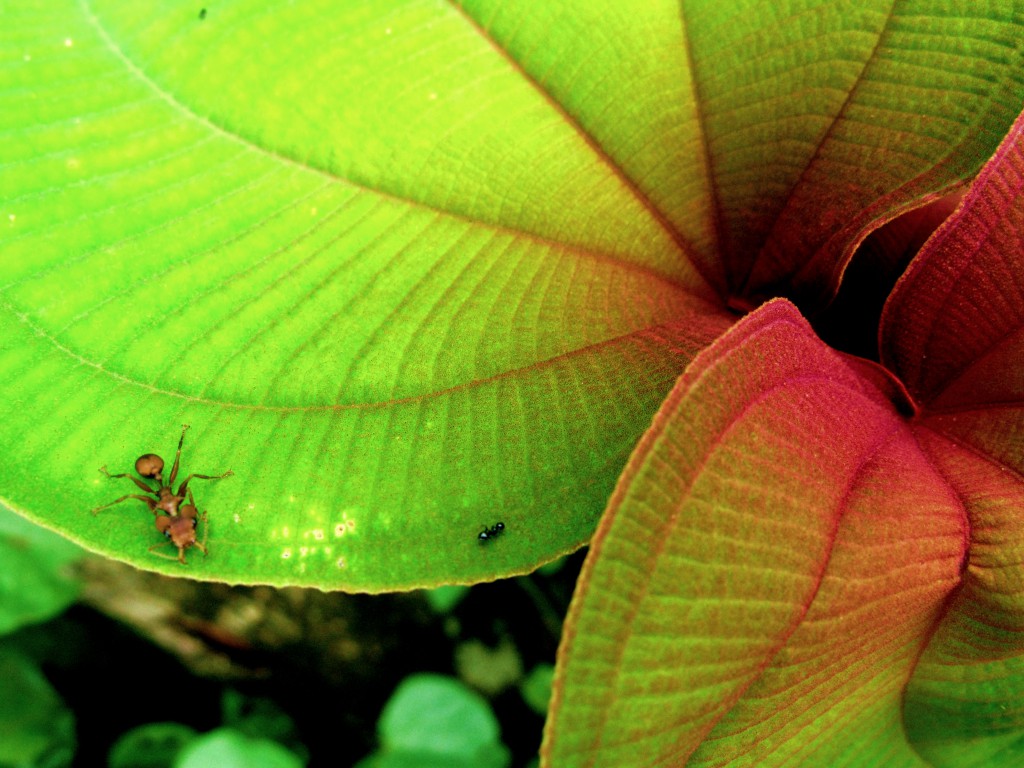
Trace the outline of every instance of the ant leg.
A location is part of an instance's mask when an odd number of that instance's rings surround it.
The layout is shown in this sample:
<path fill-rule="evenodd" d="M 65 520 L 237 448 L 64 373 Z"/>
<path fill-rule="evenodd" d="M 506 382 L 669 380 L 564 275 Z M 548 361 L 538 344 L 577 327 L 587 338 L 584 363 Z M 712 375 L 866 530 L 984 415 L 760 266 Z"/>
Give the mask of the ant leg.
<path fill-rule="evenodd" d="M 206 545 L 208 534 L 208 523 L 206 511 L 203 511 L 198 518 L 203 522 L 204 530 L 203 538 L 202 542 L 197 541 L 194 542 L 194 546 L 198 547 L 203 553 L 204 557 L 208 555 Z"/>
<path fill-rule="evenodd" d="M 190 425 L 182 425 L 182 431 L 173 466 L 168 482 L 168 486 L 173 486 L 179 467 L 181 449 L 182 449 L 183 442 L 186 431 L 190 428 Z"/>
<path fill-rule="evenodd" d="M 168 544 L 174 544 L 170 541 L 164 541 L 153 545 L 147 550 L 156 556 L 164 559 L 177 561 L 184 565 L 185 564 L 184 552 L 184 548 L 179 548 L 179 552 L 178 556 L 167 555 L 153 551 Z"/>
<path fill-rule="evenodd" d="M 114 501 L 91 510 L 92 514 L 95 515 L 100 511 L 129 499 L 137 499 L 146 503 L 152 513 L 156 507 L 156 502 L 152 499 L 148 497 L 136 494 L 132 494 L 130 495 L 126 495 Z"/>
<path fill-rule="evenodd" d="M 176 496 L 183 496 L 188 489 L 187 487 L 189 482 L 193 479 L 205 479 L 216 480 L 225 478 L 233 475 L 234 474 L 232 470 L 228 470 L 228 471 L 218 476 L 210 476 L 199 474 L 193 474 L 188 476 L 179 487 Z"/>
<path fill-rule="evenodd" d="M 142 481 L 127 473 L 111 474 L 107 471 L 106 464 L 98 470 L 103 473 L 108 479 L 129 478 L 140 488 L 145 491 L 152 494 L 157 495 L 157 492 L 153 490 L 146 484 Z"/>

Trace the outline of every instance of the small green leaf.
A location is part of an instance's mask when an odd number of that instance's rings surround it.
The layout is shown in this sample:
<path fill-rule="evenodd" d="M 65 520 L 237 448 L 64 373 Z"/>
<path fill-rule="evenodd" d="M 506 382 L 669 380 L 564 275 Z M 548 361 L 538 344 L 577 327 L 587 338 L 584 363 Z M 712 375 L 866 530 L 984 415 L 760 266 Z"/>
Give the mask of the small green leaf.
<path fill-rule="evenodd" d="M 143 725 L 124 733 L 115 743 L 109 752 L 107 768 L 171 768 L 179 754 L 185 746 L 197 737 L 197 731 L 183 724 L 172 722 L 157 722 Z"/>
<path fill-rule="evenodd" d="M 554 671 L 554 666 L 549 664 L 539 664 L 532 669 L 520 687 L 521 692 L 526 703 L 536 712 L 543 715 L 547 712 L 551 694 Z"/>
<path fill-rule="evenodd" d="M 563 569 L 567 561 L 567 557 L 563 557 L 542 565 L 538 570 L 542 575 L 550 577 L 556 574 Z"/>
<path fill-rule="evenodd" d="M 263 768 L 303 768 L 304 764 L 300 758 L 276 742 L 270 740 L 250 737 L 230 728 L 220 728 L 203 735 L 190 742 L 179 754 L 174 764 L 174 768 L 249 768 L 256 766 Z"/>
<path fill-rule="evenodd" d="M 262 697 L 248 696 L 234 689 L 229 688 L 224 693 L 222 700 L 222 724 L 248 736 L 267 738 L 283 744 L 288 743 L 296 734 L 295 724 L 289 715 L 270 699 Z"/>
<path fill-rule="evenodd" d="M 378 726 L 383 753 L 397 753 L 431 755 L 466 761 L 472 764 L 495 766 L 507 765 L 508 752 L 500 742 L 500 730 L 498 722 L 486 701 L 479 695 L 455 679 L 433 674 L 419 674 L 405 679 L 396 690 L 382 711 Z"/>
<path fill-rule="evenodd" d="M 523 665 L 519 649 L 508 639 L 504 637 L 496 647 L 491 647 L 477 639 L 471 639 L 458 645 L 454 655 L 455 667 L 459 678 L 477 690 L 492 698 L 508 687 L 520 681 L 523 676 Z"/>
<path fill-rule="evenodd" d="M 76 741 L 73 715 L 36 666 L 22 657 L 0 649 L 0 765 L 37 768 L 63 768 L 70 765 L 74 754 Z"/>
<path fill-rule="evenodd" d="M 402 751 L 399 752 L 376 753 L 359 762 L 355 768 L 487 768 L 495 763 L 485 760 L 481 762 L 476 758 L 466 758 L 457 756 L 427 752 L 422 753 Z"/>
<path fill-rule="evenodd" d="M 437 613 L 441 614 L 445 614 L 449 612 L 464 598 L 468 591 L 468 587 L 457 585 L 446 585 L 425 591 L 425 596 L 432 609 Z"/>

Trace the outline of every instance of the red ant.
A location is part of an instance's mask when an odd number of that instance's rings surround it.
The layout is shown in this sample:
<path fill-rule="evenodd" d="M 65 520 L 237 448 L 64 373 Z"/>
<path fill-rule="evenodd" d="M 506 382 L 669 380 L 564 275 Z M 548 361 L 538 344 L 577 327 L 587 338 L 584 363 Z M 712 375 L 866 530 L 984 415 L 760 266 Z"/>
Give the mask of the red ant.
<path fill-rule="evenodd" d="M 230 470 L 219 476 L 210 476 L 199 474 L 190 474 L 181 484 L 175 494 L 172 489 L 179 469 L 180 455 L 185 434 L 190 426 L 184 424 L 170 475 L 165 485 L 162 476 L 165 461 L 157 454 L 144 454 L 135 461 L 135 470 L 140 476 L 155 479 L 159 486 L 156 490 L 128 473 L 110 474 L 105 465 L 98 470 L 111 479 L 127 477 L 145 492 L 154 495 L 157 500 L 138 494 L 129 494 L 92 510 L 94 516 L 100 511 L 129 499 L 137 499 L 146 503 L 149 509 L 155 516 L 155 526 L 178 550 L 178 557 L 159 555 L 185 564 L 185 549 L 194 546 L 198 548 L 206 555 L 205 541 L 199 542 L 195 536 L 199 518 L 206 524 L 207 517 L 204 511 L 200 517 L 188 484 L 193 479 L 222 479 L 234 473 Z M 168 542 L 162 542 L 149 548 L 150 552 Z M 189 504 L 181 504 L 187 496 Z"/>

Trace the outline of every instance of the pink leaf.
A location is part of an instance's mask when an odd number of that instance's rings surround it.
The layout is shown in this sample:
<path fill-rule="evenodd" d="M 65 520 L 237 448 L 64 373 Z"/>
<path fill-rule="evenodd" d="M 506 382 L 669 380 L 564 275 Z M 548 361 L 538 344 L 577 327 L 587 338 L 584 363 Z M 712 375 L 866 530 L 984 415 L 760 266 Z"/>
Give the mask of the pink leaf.
<path fill-rule="evenodd" d="M 813 759 L 823 766 L 869 749 L 882 758 L 914 757 L 899 725 L 903 689 L 922 647 L 959 577 L 967 538 L 963 508 L 906 422 L 877 383 L 877 371 L 852 364 L 823 344 L 789 302 L 774 300 L 747 317 L 696 359 L 679 381 L 625 471 L 594 542 L 569 619 L 544 753 L 552 764 L 679 765 L 772 764 Z"/>
<path fill-rule="evenodd" d="M 907 691 L 907 727 L 918 748 L 940 766 L 989 765 L 1009 754 L 1019 756 L 1024 715 L 1024 482 L 1024 400 L 1024 115 L 1020 117 L 957 211 L 932 237 L 899 283 L 882 316 L 882 358 L 902 376 L 912 394 L 920 401 L 923 443 L 961 499 L 970 521 L 971 545 L 964 583 L 928 646 Z"/>

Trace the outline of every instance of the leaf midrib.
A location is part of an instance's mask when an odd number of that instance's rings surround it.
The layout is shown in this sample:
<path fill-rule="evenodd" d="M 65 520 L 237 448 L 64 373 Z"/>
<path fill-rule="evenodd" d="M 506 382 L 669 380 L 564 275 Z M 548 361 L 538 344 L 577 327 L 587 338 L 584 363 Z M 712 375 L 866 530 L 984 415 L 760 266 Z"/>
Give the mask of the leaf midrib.
<path fill-rule="evenodd" d="M 488 385 L 506 379 L 589 354 L 602 349 L 615 346 L 627 340 L 658 336 L 658 331 L 677 328 L 683 321 L 670 321 L 644 327 L 626 333 L 489 376 L 471 380 L 437 390 L 410 396 L 370 402 L 312 405 L 281 406 L 240 403 L 196 396 L 147 384 L 107 368 L 64 345 L 45 329 L 32 321 L 29 315 L 6 301 L 0 301 L 0 308 L 28 328 L 36 336 L 44 339 L 60 352 L 76 363 L 99 371 L 120 383 L 142 388 L 151 393 L 172 397 L 190 402 L 230 409 L 284 413 L 327 411 L 371 410 L 427 401 L 454 393 Z"/>
<path fill-rule="evenodd" d="M 676 246 L 692 268 L 699 274 L 709 288 L 713 289 L 715 282 L 707 275 L 702 261 L 695 256 L 697 249 L 657 206 L 638 184 L 607 152 L 598 139 L 584 128 L 581 122 L 543 86 L 541 82 L 531 75 L 520 61 L 514 58 L 509 50 L 504 47 L 456 0 L 445 0 L 492 49 L 506 61 L 564 122 L 628 191 L 667 235 Z M 701 112 L 698 99 L 698 116 Z M 704 138 L 705 151 L 708 144 Z"/>

